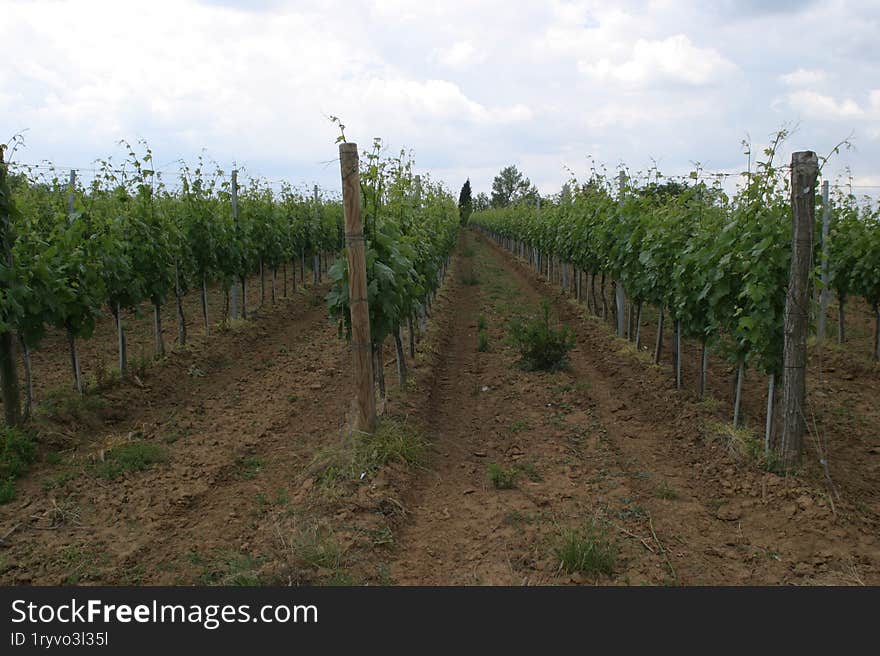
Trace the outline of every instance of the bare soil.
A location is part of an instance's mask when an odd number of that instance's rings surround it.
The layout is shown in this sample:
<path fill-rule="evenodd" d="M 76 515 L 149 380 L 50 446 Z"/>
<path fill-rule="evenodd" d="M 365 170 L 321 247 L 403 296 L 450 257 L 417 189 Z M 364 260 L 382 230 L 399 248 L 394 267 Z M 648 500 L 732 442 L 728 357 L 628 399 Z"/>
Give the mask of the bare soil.
<path fill-rule="evenodd" d="M 653 367 L 647 357 L 517 259 L 478 235 L 466 233 L 433 309 L 429 332 L 420 339 L 407 390 L 396 389 L 392 349 L 385 349 L 389 394 L 384 419 L 425 438 L 428 458 L 418 466 L 394 461 L 376 471 L 328 476 L 327 456 L 346 452 L 352 442 L 345 429 L 350 397 L 349 354 L 322 306 L 300 296 L 149 368 L 142 387 L 120 382 L 97 395 L 95 406 L 42 424 L 44 458 L 19 485 L 18 499 L 0 508 L 0 535 L 17 526 L 0 548 L 0 583 L 7 584 L 303 584 L 879 584 L 880 572 L 877 401 L 880 383 L 877 367 L 849 348 L 824 348 L 822 374 L 811 382 L 811 396 L 832 480 L 808 450 L 803 473 L 783 478 L 766 470 L 742 448 L 744 436 L 727 430 L 729 377 L 726 363 L 711 361 L 712 402 L 698 400 L 690 377 L 683 391 L 675 391 L 668 365 Z M 567 368 L 553 373 L 524 371 L 507 336 L 510 318 L 536 313 L 541 297 L 550 299 L 555 317 L 573 330 L 577 341 Z M 566 532 L 586 527 L 615 553 L 610 573 L 565 571 L 556 553 Z M 94 474 L 103 454 L 127 441 L 160 445 L 167 460 L 111 480 Z M 747 427 L 761 426 L 762 386 L 749 379 L 746 401 Z M 490 480 L 489 465 L 515 471 L 511 489 L 497 489 Z M 685 371 L 697 371 L 698 346 L 685 347 Z M 478 350 L 479 325 L 485 324 L 488 350 Z M 644 344 L 652 343 L 650 316 L 642 326 Z"/>

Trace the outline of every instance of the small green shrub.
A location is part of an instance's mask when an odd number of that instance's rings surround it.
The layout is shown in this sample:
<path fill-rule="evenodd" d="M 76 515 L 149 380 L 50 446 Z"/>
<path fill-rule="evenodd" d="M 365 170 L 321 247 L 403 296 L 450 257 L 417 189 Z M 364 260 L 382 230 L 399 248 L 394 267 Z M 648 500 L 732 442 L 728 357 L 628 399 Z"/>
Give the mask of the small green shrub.
<path fill-rule="evenodd" d="M 552 328 L 550 317 L 550 302 L 546 299 L 542 299 L 542 314 L 525 322 L 515 319 L 511 322 L 509 332 L 512 341 L 520 353 L 522 366 L 528 370 L 556 371 L 566 366 L 568 354 L 575 344 L 575 337 L 568 327 Z"/>
<path fill-rule="evenodd" d="M 618 550 L 616 543 L 609 537 L 606 530 L 595 521 L 578 530 L 566 529 L 561 532 L 554 548 L 554 553 L 562 568 L 571 573 L 578 572 L 594 575 L 602 574 L 611 575 L 616 561 Z"/>
<path fill-rule="evenodd" d="M 490 463 L 487 468 L 489 478 L 493 485 L 497 489 L 513 489 L 515 486 L 515 480 L 519 472 L 515 468 L 506 469 L 495 463 Z"/>
<path fill-rule="evenodd" d="M 487 321 L 485 316 L 481 314 L 478 318 L 477 324 L 478 330 L 483 331 L 487 328 Z"/>

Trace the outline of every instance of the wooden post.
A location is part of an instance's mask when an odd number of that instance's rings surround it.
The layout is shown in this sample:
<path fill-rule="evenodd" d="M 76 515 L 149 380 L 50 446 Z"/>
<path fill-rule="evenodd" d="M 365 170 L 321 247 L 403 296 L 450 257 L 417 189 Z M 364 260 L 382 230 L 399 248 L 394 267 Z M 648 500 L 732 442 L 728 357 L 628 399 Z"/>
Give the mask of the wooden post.
<path fill-rule="evenodd" d="M 314 205 L 314 215 L 313 234 L 317 235 L 317 231 L 319 222 L 319 211 L 318 207 L 319 199 L 318 185 L 314 185 L 313 191 Z M 316 243 L 312 245 L 315 250 L 313 257 L 313 281 L 316 286 L 320 281 L 320 261 Z"/>
<path fill-rule="evenodd" d="M 117 327 L 118 355 L 118 359 L 120 375 L 124 379 L 127 374 L 127 364 L 126 343 L 120 304 L 117 301 L 115 311 L 115 315 Z"/>
<path fill-rule="evenodd" d="M 830 196 L 829 191 L 829 181 L 825 180 L 822 186 L 822 204 L 823 208 L 822 225 L 822 249 L 821 272 L 820 308 L 817 326 L 817 341 L 823 341 L 826 336 L 826 319 L 828 296 L 829 263 L 828 259 L 829 251 Z"/>
<path fill-rule="evenodd" d="M 0 386 L 6 424 L 10 426 L 16 426 L 21 423 L 19 384 L 15 355 L 14 336 L 11 327 L 0 332 Z M 13 264 L 12 246 L 14 239 L 12 223 L 12 207 L 8 182 L 6 165 L 3 158 L 4 152 L 0 145 L 0 261 L 8 270 L 12 270 Z M 0 278 L 0 292 L 9 286 L 11 282 Z"/>
<path fill-rule="evenodd" d="M 68 220 L 71 221 L 75 210 L 75 194 L 76 172 L 73 168 L 70 172 L 69 179 L 68 204 Z"/>
<path fill-rule="evenodd" d="M 622 282 L 618 279 L 616 287 L 617 324 L 617 333 L 618 337 L 624 337 L 625 329 L 625 294 Z M 624 201 L 625 171 L 620 171 L 618 179 L 619 187 L 619 204 L 622 208 Z"/>
<path fill-rule="evenodd" d="M 238 190 L 237 169 L 233 169 L 231 176 L 231 197 L 233 221 L 237 231 L 238 221 Z M 237 274 L 233 274 L 231 294 L 231 311 L 232 319 L 237 319 L 239 311 L 239 301 L 238 278 Z"/>
<path fill-rule="evenodd" d="M 339 145 L 345 227 L 345 235 L 349 277 L 349 302 L 351 314 L 353 365 L 357 411 L 353 428 L 358 431 L 372 433 L 376 423 L 376 404 L 373 386 L 372 355 L 372 343 L 370 330 L 365 253 L 365 243 L 361 215 L 361 194 L 357 143 L 343 143 Z"/>
<path fill-rule="evenodd" d="M 806 394 L 805 381 L 807 331 L 809 320 L 808 312 L 810 299 L 809 286 L 809 275 L 811 266 L 813 229 L 815 218 L 815 187 L 818 174 L 818 158 L 813 151 L 801 151 L 792 154 L 791 191 L 793 231 L 792 253 L 789 286 L 786 301 L 784 320 L 784 343 L 782 409 L 782 433 L 777 450 L 783 468 L 786 472 L 800 463 L 805 429 L 804 403 Z"/>

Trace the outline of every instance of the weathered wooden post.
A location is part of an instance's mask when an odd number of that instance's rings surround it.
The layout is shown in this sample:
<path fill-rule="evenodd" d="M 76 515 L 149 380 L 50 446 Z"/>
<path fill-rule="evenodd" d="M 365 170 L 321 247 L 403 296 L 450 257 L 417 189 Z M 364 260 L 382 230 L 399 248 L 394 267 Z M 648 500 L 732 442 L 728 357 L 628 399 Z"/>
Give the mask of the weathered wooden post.
<path fill-rule="evenodd" d="M 828 295 L 829 263 L 829 239 L 830 205 L 829 181 L 825 180 L 822 186 L 822 207 L 823 211 L 822 222 L 822 246 L 821 275 L 820 306 L 817 327 L 817 341 L 823 341 L 826 336 L 826 319 Z"/>
<path fill-rule="evenodd" d="M 349 303 L 351 315 L 352 333 L 351 343 L 352 347 L 356 408 L 353 429 L 371 434 L 376 427 L 376 405 L 373 384 L 372 357 L 372 344 L 370 330 L 364 238 L 361 215 L 361 191 L 359 179 L 359 165 L 357 143 L 342 143 L 339 147 L 343 196 L 343 205 L 345 225 L 345 235 L 349 280 Z"/>
<path fill-rule="evenodd" d="M 81 397 L 84 390 L 82 378 L 81 367 L 76 346 L 76 337 L 71 325 L 68 323 L 66 329 L 71 360 L 71 364 L 74 376 L 74 388 Z M 68 220 L 69 224 L 73 224 L 75 213 L 76 171 L 72 169 L 70 172 L 68 198 Z"/>
<path fill-rule="evenodd" d="M 809 276 L 811 266 L 813 229 L 815 218 L 815 189 L 818 173 L 818 157 L 812 150 L 792 153 L 791 188 L 793 231 L 792 251 L 789 286 L 786 301 L 784 320 L 783 394 L 782 403 L 782 434 L 776 449 L 783 469 L 787 471 L 799 464 L 801 460 L 805 427 L 805 388 L 806 348 L 810 301 Z"/>
<path fill-rule="evenodd" d="M 624 338 L 625 332 L 625 292 L 621 281 L 618 278 L 615 290 L 616 297 L 617 317 L 617 335 Z M 625 171 L 620 171 L 618 179 L 619 189 L 619 204 L 622 208 L 624 201 Z"/>
<path fill-rule="evenodd" d="M 76 177 L 76 171 L 72 168 L 69 175 L 68 207 L 68 220 L 72 220 L 72 217 L 75 211 L 75 199 Z"/>
<path fill-rule="evenodd" d="M 317 236 L 317 232 L 319 228 L 319 193 L 318 186 L 314 185 L 313 191 L 314 211 L 313 236 Z M 313 244 L 314 251 L 313 256 L 313 283 L 317 286 L 320 282 L 321 277 L 320 266 L 320 258 L 317 246 L 317 244 Z"/>
<path fill-rule="evenodd" d="M 237 177 L 238 173 L 237 169 L 233 169 L 231 176 L 231 200 L 233 221 L 235 225 L 235 229 L 238 230 L 238 181 Z M 233 274 L 231 294 L 231 313 L 232 319 L 238 319 L 238 314 L 239 299 L 238 292 L 238 278 L 237 274 Z"/>
<path fill-rule="evenodd" d="M 14 345 L 13 330 L 9 327 L 0 332 L 0 384 L 6 424 L 10 426 L 16 426 L 21 422 L 19 388 Z M 13 261 L 12 246 L 14 238 L 12 224 L 11 197 L 7 177 L 7 171 L 4 159 L 4 147 L 0 145 L 0 258 L 5 268 L 12 269 Z M 10 284 L 0 278 L 0 290 Z"/>

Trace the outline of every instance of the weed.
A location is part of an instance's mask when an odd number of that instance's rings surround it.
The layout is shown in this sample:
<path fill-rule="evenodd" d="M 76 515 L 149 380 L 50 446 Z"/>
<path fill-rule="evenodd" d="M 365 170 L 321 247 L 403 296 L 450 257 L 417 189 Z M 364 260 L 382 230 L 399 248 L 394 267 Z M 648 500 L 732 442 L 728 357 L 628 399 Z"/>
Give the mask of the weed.
<path fill-rule="evenodd" d="M 515 434 L 523 431 L 529 428 L 529 424 L 528 420 L 524 419 L 520 419 L 512 423 L 508 429 L 510 433 Z"/>
<path fill-rule="evenodd" d="M 107 403 L 103 398 L 90 394 L 81 395 L 71 390 L 64 389 L 49 392 L 38 408 L 39 417 L 47 419 L 52 423 L 65 424 L 80 424 L 92 427 L 96 427 L 102 423 L 101 415 L 107 408 Z"/>
<path fill-rule="evenodd" d="M 206 375 L 204 371 L 200 368 L 194 364 L 191 364 L 186 373 L 191 377 L 196 378 L 200 378 Z"/>
<path fill-rule="evenodd" d="M 714 397 L 707 394 L 701 399 L 700 403 L 707 411 L 711 412 L 715 412 L 718 407 L 718 400 Z"/>
<path fill-rule="evenodd" d="M 209 559 L 204 558 L 194 551 L 189 553 L 187 557 L 193 564 L 201 567 L 202 571 L 198 578 L 198 582 L 203 585 L 238 586 L 255 586 L 261 583 L 260 577 L 256 570 L 260 563 L 258 559 L 254 559 L 250 554 L 230 550 L 217 552 Z"/>
<path fill-rule="evenodd" d="M 187 435 L 187 431 L 178 429 L 171 432 L 167 434 L 162 437 L 162 441 L 167 444 L 172 444 L 179 440 L 182 437 Z"/>
<path fill-rule="evenodd" d="M 508 525 L 513 525 L 523 523 L 532 523 L 536 519 L 534 515 L 529 515 L 518 510 L 514 510 L 507 513 L 503 518 L 503 522 Z"/>
<path fill-rule="evenodd" d="M 477 350 L 480 352 L 487 352 L 489 349 L 489 341 L 487 333 L 482 330 L 478 334 L 478 341 Z"/>
<path fill-rule="evenodd" d="M 263 460 L 261 458 L 254 456 L 246 456 L 239 459 L 237 463 L 238 474 L 241 479 L 246 480 L 253 480 L 261 470 L 264 464 Z"/>
<path fill-rule="evenodd" d="M 778 473 L 782 471 L 781 463 L 777 455 L 772 452 L 765 454 L 762 440 L 750 429 L 743 427 L 734 427 L 731 423 L 713 422 L 707 426 L 707 434 L 710 439 L 721 440 L 731 455 L 737 459 L 751 461 L 767 471 Z"/>
<path fill-rule="evenodd" d="M 543 480 L 542 476 L 533 463 L 529 462 L 519 464 L 520 469 L 528 478 L 532 482 L 539 482 Z"/>
<path fill-rule="evenodd" d="M 291 548 L 292 554 L 297 561 L 308 566 L 334 570 L 338 569 L 341 563 L 341 549 L 330 529 L 325 529 L 312 525 L 298 532 L 291 542 Z"/>
<path fill-rule="evenodd" d="M 669 500 L 676 500 L 679 496 L 678 492 L 673 488 L 670 485 L 665 479 L 657 486 L 656 494 L 659 498 Z"/>
<path fill-rule="evenodd" d="M 394 581 L 391 575 L 389 566 L 384 563 L 379 563 L 377 570 L 377 581 L 379 585 L 388 586 L 393 585 Z"/>
<path fill-rule="evenodd" d="M 593 575 L 605 574 L 612 575 L 619 549 L 604 527 L 594 521 L 579 529 L 566 529 L 561 532 L 554 547 L 553 551 L 562 568 L 571 573 L 578 572 Z"/>
<path fill-rule="evenodd" d="M 0 429 L 0 504 L 4 504 L 12 500 L 15 496 L 15 486 L 14 481 L 25 473 L 36 457 L 36 446 L 30 434 L 16 428 L 6 427 Z"/>
<path fill-rule="evenodd" d="M 147 442 L 132 441 L 115 447 L 105 454 L 105 460 L 94 464 L 93 472 L 97 477 L 111 479 L 117 478 L 128 472 L 134 472 L 146 470 L 155 464 L 165 462 L 168 456 L 166 450 L 159 445 Z"/>
<path fill-rule="evenodd" d="M 106 555 L 100 556 L 85 549 L 80 545 L 69 545 L 62 548 L 58 555 L 59 562 L 69 570 L 64 582 L 69 585 L 75 585 L 85 579 L 95 579 L 101 575 L 97 565 L 106 565 L 108 559 Z"/>
<path fill-rule="evenodd" d="M 478 330 L 482 331 L 487 329 L 487 321 L 484 315 L 480 315 L 478 318 L 477 324 Z"/>
<path fill-rule="evenodd" d="M 625 498 L 621 498 L 621 503 L 622 507 L 617 513 L 617 517 L 622 520 L 635 519 L 640 519 L 647 516 L 646 510 L 633 499 Z"/>
<path fill-rule="evenodd" d="M 566 366 L 568 353 L 575 345 L 574 334 L 566 327 L 555 329 L 550 323 L 550 302 L 546 299 L 542 299 L 542 315 L 533 317 L 526 322 L 516 319 L 511 321 L 509 329 L 510 339 L 521 355 L 521 366 L 527 370 L 535 370 L 556 371 Z"/>
<path fill-rule="evenodd" d="M 372 546 L 393 545 L 394 543 L 394 537 L 391 528 L 387 526 L 383 526 L 382 528 L 369 531 L 371 539 Z"/>
<path fill-rule="evenodd" d="M 497 489 L 513 489 L 515 486 L 515 479 L 519 472 L 515 468 L 506 469 L 495 463 L 490 463 L 487 468 L 489 478 L 493 485 Z"/>
<path fill-rule="evenodd" d="M 45 460 L 47 464 L 56 465 L 60 464 L 62 461 L 62 457 L 60 453 L 56 452 L 50 452 L 45 454 Z"/>
<path fill-rule="evenodd" d="M 460 279 L 463 284 L 467 286 L 475 286 L 479 284 L 480 280 L 474 272 L 470 271 L 462 274 Z"/>
<path fill-rule="evenodd" d="M 316 455 L 310 468 L 316 475 L 318 481 L 326 486 L 345 480 L 358 480 L 374 473 L 387 463 L 398 462 L 413 465 L 423 464 L 426 456 L 426 444 L 423 438 L 409 428 L 406 424 L 391 417 L 385 417 L 373 434 L 356 434 L 353 438 L 353 445 L 347 448 L 340 446 L 325 448 Z"/>

